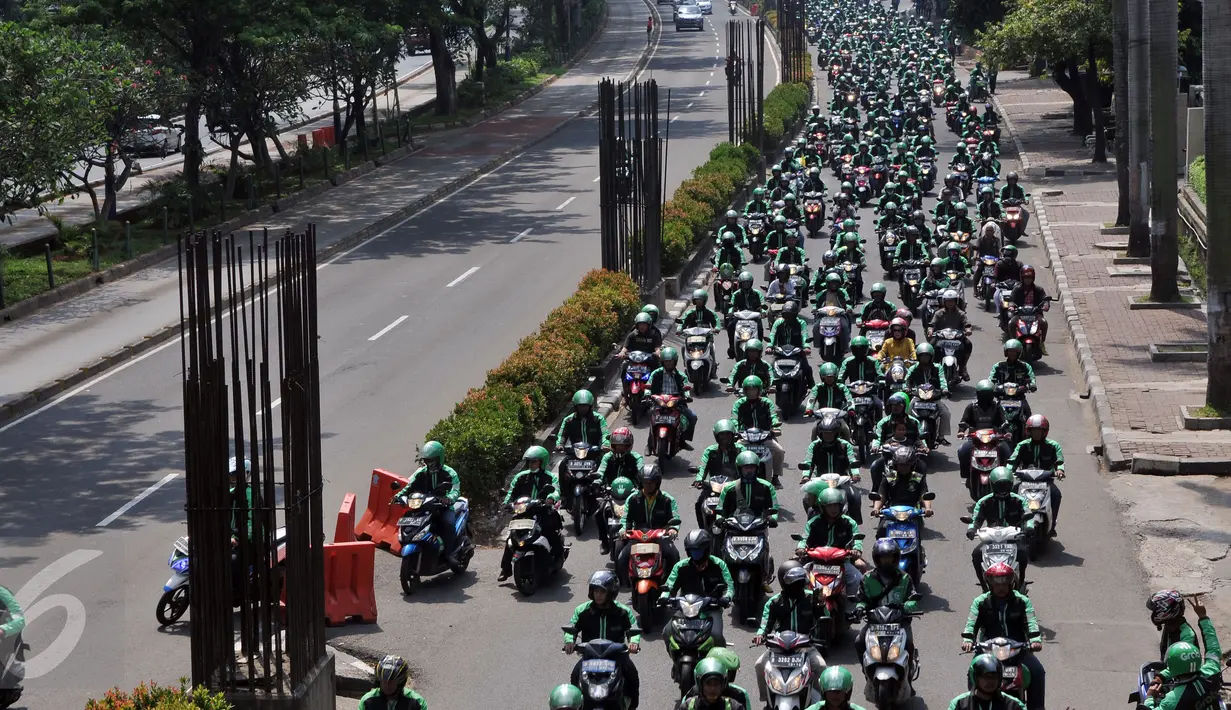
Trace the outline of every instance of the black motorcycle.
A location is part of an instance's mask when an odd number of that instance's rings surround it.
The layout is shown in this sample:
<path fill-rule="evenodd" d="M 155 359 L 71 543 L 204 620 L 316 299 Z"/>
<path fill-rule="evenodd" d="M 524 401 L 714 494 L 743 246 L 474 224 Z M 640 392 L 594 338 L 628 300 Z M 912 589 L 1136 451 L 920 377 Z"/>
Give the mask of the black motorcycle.
<path fill-rule="evenodd" d="M 557 515 L 553 506 L 541 500 L 522 497 L 513 504 L 514 518 L 509 522 L 506 544 L 513 552 L 512 562 L 513 580 L 518 590 L 525 596 L 531 596 L 547 581 L 562 569 L 569 555 L 569 547 L 565 545 L 562 555 L 553 555 L 549 541 L 543 534 L 539 520 L 542 516 Z"/>
<path fill-rule="evenodd" d="M 590 641 L 576 644 L 574 652 L 581 655 L 579 679 L 578 685 L 584 700 L 583 710 L 624 710 L 624 678 L 621 662 L 629 653 L 627 645 L 602 639 L 597 639 Z M 570 626 L 566 626 L 561 629 L 567 633 L 577 634 L 577 628 Z M 630 635 L 640 633 L 640 629 L 635 628 L 630 630 Z"/>
<path fill-rule="evenodd" d="M 580 537 L 584 531 L 587 519 L 598 512 L 597 470 L 603 451 L 601 447 L 575 441 L 565 450 L 566 454 L 559 467 L 559 478 L 564 506 L 571 514 L 575 534 Z"/>
<path fill-rule="evenodd" d="M 723 557 L 737 586 L 734 591 L 735 619 L 744 620 L 759 618 L 764 591 L 763 586 L 763 571 L 766 567 L 773 568 L 772 558 L 767 566 L 764 559 L 770 554 L 768 547 L 768 528 L 777 523 L 747 510 L 740 510 L 732 517 L 724 519 L 724 530 Z"/>
<path fill-rule="evenodd" d="M 25 643 L 20 633 L 11 638 L 7 637 L 0 640 L 0 709 L 10 707 L 19 701 L 23 693 L 22 683 L 25 677 L 25 654 L 29 649 L 29 645 Z M 0 622 L 7 621 L 8 613 L 0 613 Z"/>
<path fill-rule="evenodd" d="M 716 641 L 712 634 L 713 626 L 712 613 L 718 613 L 729 604 L 720 599 L 693 594 L 659 599 L 659 606 L 671 609 L 671 618 L 667 627 L 667 646 L 672 662 L 671 678 L 678 684 L 681 698 L 695 687 L 694 668 L 699 661 L 705 658 L 711 649 L 715 647 Z"/>
<path fill-rule="evenodd" d="M 802 349 L 791 344 L 774 348 L 775 359 L 773 363 L 774 375 L 775 399 L 784 420 L 796 413 L 805 395 Z"/>

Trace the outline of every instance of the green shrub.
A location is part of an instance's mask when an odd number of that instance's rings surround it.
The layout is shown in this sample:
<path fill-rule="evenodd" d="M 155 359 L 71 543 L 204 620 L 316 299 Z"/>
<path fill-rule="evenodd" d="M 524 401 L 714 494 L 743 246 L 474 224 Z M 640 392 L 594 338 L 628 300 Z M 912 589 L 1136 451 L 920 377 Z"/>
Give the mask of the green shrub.
<path fill-rule="evenodd" d="M 427 439 L 439 441 L 446 447 L 448 463 L 458 471 L 463 493 L 474 503 L 487 504 L 494 502 L 506 472 L 516 463 L 530 442 L 535 428 L 534 404 L 531 397 L 515 388 L 505 385 L 473 389 L 450 415 L 436 424 L 427 434 Z"/>
<path fill-rule="evenodd" d="M 1205 156 L 1200 156 L 1194 160 L 1189 167 L 1188 178 L 1188 182 L 1192 188 L 1197 194 L 1204 204 L 1207 198 L 1206 191 L 1206 161 Z"/>
<path fill-rule="evenodd" d="M 86 704 L 86 710 L 232 710 L 233 706 L 226 701 L 222 693 L 212 694 L 204 688 L 189 689 L 188 678 L 181 678 L 179 688 L 163 687 L 152 682 L 148 684 L 143 683 L 130 693 L 114 688 L 106 693 L 102 700 L 89 699 Z"/>
<path fill-rule="evenodd" d="M 691 251 L 693 244 L 693 235 L 688 225 L 678 221 L 673 221 L 664 223 L 662 238 L 662 247 L 661 268 L 664 273 L 675 273 L 686 261 Z"/>

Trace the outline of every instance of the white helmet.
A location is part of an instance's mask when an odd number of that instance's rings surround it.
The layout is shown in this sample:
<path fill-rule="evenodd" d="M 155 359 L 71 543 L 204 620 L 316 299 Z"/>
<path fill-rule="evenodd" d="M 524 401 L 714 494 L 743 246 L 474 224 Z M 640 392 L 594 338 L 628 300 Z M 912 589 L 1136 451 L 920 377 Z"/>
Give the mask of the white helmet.
<path fill-rule="evenodd" d="M 959 295 L 957 291 L 953 289 L 948 289 L 943 292 L 942 297 L 942 301 L 955 300 L 955 301 L 959 299 Z"/>

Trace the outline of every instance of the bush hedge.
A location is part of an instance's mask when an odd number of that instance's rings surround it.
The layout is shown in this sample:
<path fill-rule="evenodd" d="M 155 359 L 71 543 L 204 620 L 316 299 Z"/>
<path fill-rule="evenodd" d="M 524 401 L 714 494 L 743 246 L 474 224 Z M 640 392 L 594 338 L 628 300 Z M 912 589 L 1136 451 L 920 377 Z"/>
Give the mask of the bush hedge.
<path fill-rule="evenodd" d="M 633 318 L 641 306 L 640 290 L 627 274 L 596 270 L 584 276 L 575 293 L 547 316 L 536 332 L 522 340 L 512 354 L 488 374 L 484 386 L 471 390 L 449 415 L 437 423 L 425 438 L 440 441 L 446 448 L 448 462 L 458 471 L 465 494 L 475 504 L 493 503 L 507 473 L 516 464 L 539 428 L 563 411 L 575 390 L 585 383 L 590 370 L 631 327 Z"/>
<path fill-rule="evenodd" d="M 712 150 L 707 161 L 695 169 L 691 177 L 680 184 L 670 200 L 664 204 L 662 235 L 662 269 L 664 273 L 674 273 L 683 265 L 697 243 L 705 237 L 715 220 L 731 203 L 735 195 L 758 165 L 759 152 L 753 143 L 747 142 L 737 145 L 723 141 Z M 789 84 L 776 87 L 767 95 L 764 103 L 766 128 L 765 147 L 774 148 L 780 144 L 793 123 L 805 114 L 810 96 L 808 84 Z"/>
<path fill-rule="evenodd" d="M 148 685 L 143 683 L 130 693 L 114 688 L 106 693 L 102 700 L 89 699 L 85 705 L 86 710 L 232 710 L 233 706 L 227 701 L 222 693 L 212 694 L 202 687 L 190 690 L 187 678 L 181 678 L 179 689 L 159 686 L 152 682 Z"/>
<path fill-rule="evenodd" d="M 1189 167 L 1188 178 L 1188 183 L 1197 194 L 1203 203 L 1206 203 L 1207 198 L 1206 191 L 1206 160 L 1204 155 L 1195 159 Z"/>

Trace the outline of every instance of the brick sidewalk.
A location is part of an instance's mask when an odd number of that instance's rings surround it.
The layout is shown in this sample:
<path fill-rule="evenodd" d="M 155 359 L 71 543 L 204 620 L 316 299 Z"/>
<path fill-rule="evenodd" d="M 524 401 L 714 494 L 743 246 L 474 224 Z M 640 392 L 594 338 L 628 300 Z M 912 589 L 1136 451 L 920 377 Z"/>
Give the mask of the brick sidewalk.
<path fill-rule="evenodd" d="M 1030 79 L 1020 72 L 1002 72 L 995 97 L 1021 159 L 1027 191 L 1031 191 L 1033 207 L 1063 299 L 1063 306 L 1095 406 L 1105 459 L 1112 470 L 1133 466 L 1136 472 L 1166 472 L 1171 457 L 1225 460 L 1231 472 L 1231 432 L 1200 432 L 1183 430 L 1180 405 L 1204 405 L 1207 366 L 1203 363 L 1154 363 L 1147 352 L 1151 343 L 1206 342 L 1205 310 L 1130 310 L 1128 300 L 1150 293 L 1149 267 L 1140 268 L 1140 274 L 1112 275 L 1112 271 L 1133 269 L 1113 264 L 1113 258 L 1122 257 L 1127 237 L 1102 234 L 1102 225 L 1115 222 L 1118 194 L 1113 162 L 1096 166 L 1079 139 L 1071 134 L 1070 101 L 1065 93 L 1049 81 Z M 1187 286 L 1187 274 L 1181 270 L 1181 286 Z"/>

